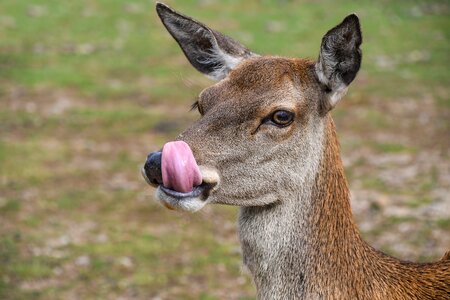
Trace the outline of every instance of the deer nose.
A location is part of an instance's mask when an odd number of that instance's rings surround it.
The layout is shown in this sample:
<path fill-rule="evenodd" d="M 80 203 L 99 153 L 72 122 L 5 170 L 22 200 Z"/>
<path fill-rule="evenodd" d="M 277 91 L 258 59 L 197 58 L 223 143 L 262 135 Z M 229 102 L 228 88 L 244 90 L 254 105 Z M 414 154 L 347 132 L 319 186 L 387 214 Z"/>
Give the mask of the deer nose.
<path fill-rule="evenodd" d="M 162 152 L 151 152 L 147 157 L 147 159 L 142 170 L 145 179 L 151 184 L 155 185 L 159 185 L 163 183 L 162 176 L 161 166 L 161 162 Z"/>

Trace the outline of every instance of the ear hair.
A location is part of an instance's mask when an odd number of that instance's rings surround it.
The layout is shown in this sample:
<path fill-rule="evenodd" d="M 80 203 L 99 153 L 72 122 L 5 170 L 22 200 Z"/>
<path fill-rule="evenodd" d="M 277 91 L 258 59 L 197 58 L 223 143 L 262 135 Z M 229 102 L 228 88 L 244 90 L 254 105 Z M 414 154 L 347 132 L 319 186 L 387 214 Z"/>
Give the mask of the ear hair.
<path fill-rule="evenodd" d="M 359 47 L 362 42 L 362 38 L 359 20 L 355 14 L 351 14 L 344 19 L 341 23 L 327 32 L 323 38 L 320 51 L 319 58 L 315 65 L 315 69 L 319 82 L 325 86 L 328 104 L 323 106 L 328 108 L 328 110 L 332 109 L 345 94 L 349 85 L 354 79 L 360 67 L 362 55 Z"/>
<path fill-rule="evenodd" d="M 245 59 L 255 55 L 243 46 L 229 37 L 211 29 L 203 24 L 179 13 L 162 3 L 157 3 L 156 8 L 158 14 L 164 25 L 169 32 L 179 45 L 190 63 L 198 70 L 214 80 L 220 80 L 227 76 L 229 72 Z"/>

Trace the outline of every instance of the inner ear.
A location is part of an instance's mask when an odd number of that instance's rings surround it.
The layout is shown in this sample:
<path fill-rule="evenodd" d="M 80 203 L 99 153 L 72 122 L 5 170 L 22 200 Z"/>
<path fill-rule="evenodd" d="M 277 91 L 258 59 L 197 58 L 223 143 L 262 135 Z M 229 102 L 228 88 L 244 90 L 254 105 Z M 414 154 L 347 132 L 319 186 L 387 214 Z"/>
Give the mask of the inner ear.
<path fill-rule="evenodd" d="M 353 14 L 348 16 L 338 25 L 327 32 L 323 38 L 320 51 L 319 58 L 315 66 L 315 70 L 320 83 L 325 86 L 327 103 L 321 106 L 329 109 L 333 108 L 341 98 L 345 95 L 348 86 L 354 79 L 360 67 L 362 56 L 360 46 L 362 42 L 362 38 L 359 20 L 357 16 Z"/>
<path fill-rule="evenodd" d="M 227 36 L 211 29 L 205 25 L 189 17 L 183 15 L 173 10 L 169 7 L 161 3 L 157 3 L 156 7 L 157 12 L 165 27 L 176 41 L 189 61 L 196 69 L 214 80 L 220 80 L 227 76 L 227 74 L 246 58 L 255 55 L 239 43 Z"/>

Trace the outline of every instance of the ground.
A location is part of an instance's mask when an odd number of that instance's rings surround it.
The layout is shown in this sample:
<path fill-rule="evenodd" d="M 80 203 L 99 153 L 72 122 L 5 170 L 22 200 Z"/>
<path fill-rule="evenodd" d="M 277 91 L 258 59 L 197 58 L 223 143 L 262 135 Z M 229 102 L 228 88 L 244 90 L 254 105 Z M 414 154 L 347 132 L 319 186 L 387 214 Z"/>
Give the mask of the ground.
<path fill-rule="evenodd" d="M 242 270 L 240 250 L 236 234 L 236 207 L 209 206 L 194 215 L 168 211 L 153 200 L 153 191 L 141 178 L 139 170 L 148 152 L 158 149 L 199 116 L 188 108 L 200 91 L 212 83 L 190 67 L 183 55 L 157 18 L 153 1 L 45 1 L 7 0 L 0 4 L 0 299 L 254 299 L 255 292 L 248 274 Z M 188 1 L 167 1 L 170 5 L 236 38 L 257 53 L 316 58 L 323 33 L 354 11 L 360 16 L 364 36 L 362 69 L 347 95 L 333 112 L 342 146 L 342 154 L 351 189 L 354 215 L 365 239 L 374 246 L 402 259 L 418 261 L 438 260 L 450 247 L 450 164 L 449 160 L 450 132 L 449 66 L 450 40 L 450 7 L 447 1 L 354 1 L 237 1 L 192 0 Z"/>

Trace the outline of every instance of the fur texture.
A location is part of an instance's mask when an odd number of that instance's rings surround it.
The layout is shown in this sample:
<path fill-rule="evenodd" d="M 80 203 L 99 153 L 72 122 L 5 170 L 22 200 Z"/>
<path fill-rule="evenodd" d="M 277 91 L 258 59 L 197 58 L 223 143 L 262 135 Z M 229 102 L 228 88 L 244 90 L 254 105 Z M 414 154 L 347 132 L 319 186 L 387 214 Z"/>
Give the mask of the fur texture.
<path fill-rule="evenodd" d="M 360 48 L 362 41 L 362 36 L 358 17 L 353 14 L 348 16 L 338 25 L 326 33 L 322 40 L 320 51 L 319 58 L 315 66 L 317 75 L 319 80 L 325 87 L 327 94 L 323 113 L 327 112 L 334 107 L 337 103 L 345 94 L 348 86 L 354 79 L 360 67 L 362 56 Z"/>
<path fill-rule="evenodd" d="M 239 235 L 242 247 L 244 263 L 252 273 L 259 299 L 450 299 L 450 254 L 446 254 L 443 259 L 435 263 L 419 264 L 401 261 L 377 251 L 363 241 L 353 220 L 350 206 L 348 185 L 344 175 L 334 124 L 328 112 L 336 103 L 358 72 L 361 60 L 361 34 L 357 17 L 351 14 L 339 25 L 328 32 L 323 39 L 318 61 L 252 55 L 243 47 L 201 24 L 158 4 L 164 24 L 179 43 L 191 63 L 199 70 L 209 75 L 219 70 L 214 62 L 221 60 L 220 77 L 225 74 L 225 78 L 202 92 L 197 103 L 202 117 L 177 138 L 189 144 L 198 163 L 221 178 L 204 203 L 216 203 L 241 206 L 239 221 Z M 281 127 L 267 121 L 277 110 L 286 110 L 295 114 L 294 120 L 289 126 Z M 242 59 L 231 67 L 220 51 Z M 214 55 L 194 58 L 204 50 Z"/>
<path fill-rule="evenodd" d="M 199 71 L 205 74 L 212 79 L 217 80 L 221 80 L 244 59 L 254 55 L 248 49 L 226 36 L 209 28 L 205 25 L 188 17 L 176 12 L 164 4 L 157 3 L 157 12 L 166 28 L 179 45 L 191 64 Z"/>

